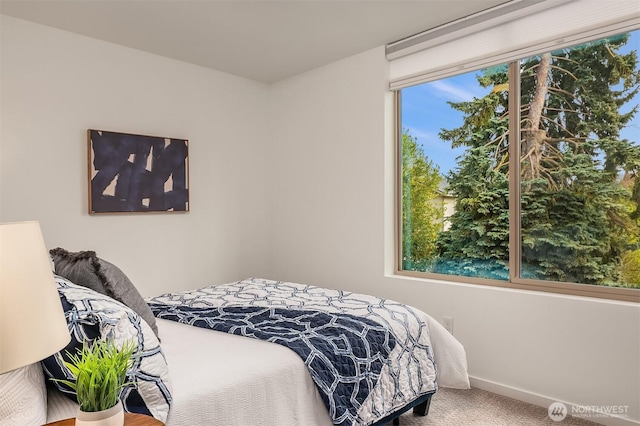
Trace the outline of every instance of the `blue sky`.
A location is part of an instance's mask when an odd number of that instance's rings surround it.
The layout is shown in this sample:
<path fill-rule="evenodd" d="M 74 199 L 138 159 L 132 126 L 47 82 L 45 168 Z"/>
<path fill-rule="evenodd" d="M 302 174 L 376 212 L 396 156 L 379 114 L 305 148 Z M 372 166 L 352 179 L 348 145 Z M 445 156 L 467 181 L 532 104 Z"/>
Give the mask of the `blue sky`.
<path fill-rule="evenodd" d="M 441 129 L 454 129 L 462 125 L 463 115 L 449 106 L 447 101 L 468 101 L 485 96 L 491 90 L 480 87 L 475 77 L 476 73 L 469 73 L 411 87 L 402 90 L 402 128 L 408 131 L 423 147 L 425 154 L 439 166 L 442 174 L 452 169 L 456 163 L 456 158 L 464 152 L 464 147 L 453 149 L 448 141 L 441 140 L 438 135 Z"/>
<path fill-rule="evenodd" d="M 402 127 L 410 132 L 423 147 L 425 154 L 440 167 L 441 174 L 445 174 L 456 166 L 456 158 L 464 152 L 464 147 L 452 149 L 449 142 L 443 141 L 437 136 L 441 129 L 455 129 L 462 124 L 462 114 L 449 106 L 446 101 L 471 101 L 474 97 L 480 98 L 486 95 L 492 89 L 480 87 L 476 79 L 477 72 L 473 72 L 407 88 L 402 90 Z M 640 144 L 640 110 L 630 125 L 621 132 L 621 136 Z M 640 51 L 640 30 L 633 32 L 623 52 L 633 49 Z M 635 104 L 640 104 L 640 94 L 631 103 L 623 107 L 623 111 L 627 111 Z"/>

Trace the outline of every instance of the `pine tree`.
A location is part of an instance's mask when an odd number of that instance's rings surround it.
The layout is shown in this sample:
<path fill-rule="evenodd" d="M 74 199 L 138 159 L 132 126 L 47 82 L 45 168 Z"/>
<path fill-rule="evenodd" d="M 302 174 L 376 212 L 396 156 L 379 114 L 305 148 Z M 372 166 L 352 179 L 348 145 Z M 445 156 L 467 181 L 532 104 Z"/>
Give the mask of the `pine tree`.
<path fill-rule="evenodd" d="M 635 247 L 640 201 L 640 180 L 636 178 L 640 164 L 639 142 L 622 139 L 619 134 L 637 111 L 638 105 L 625 114 L 620 109 L 637 94 L 640 79 L 636 51 L 622 54 L 618 51 L 626 44 L 628 37 L 623 36 L 535 57 L 521 62 L 521 226 L 523 275 L 534 278 L 595 284 L 620 285 L 623 255 Z M 463 125 L 457 129 L 441 131 L 440 137 L 455 146 L 468 147 L 458 166 L 448 178 L 457 202 L 450 230 L 441 235 L 438 242 L 440 260 L 438 266 L 442 272 L 507 279 L 508 251 L 508 94 L 506 69 L 496 68 L 484 71 L 478 78 L 480 86 L 493 89 L 487 96 L 467 102 L 449 104 L 465 115 Z"/>

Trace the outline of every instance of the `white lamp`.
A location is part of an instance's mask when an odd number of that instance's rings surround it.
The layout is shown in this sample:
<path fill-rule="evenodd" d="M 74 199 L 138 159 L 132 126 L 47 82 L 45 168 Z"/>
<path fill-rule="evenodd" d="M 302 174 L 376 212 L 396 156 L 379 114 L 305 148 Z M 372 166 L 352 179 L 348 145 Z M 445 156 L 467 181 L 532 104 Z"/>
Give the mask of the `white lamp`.
<path fill-rule="evenodd" d="M 46 393 L 43 374 L 39 361 L 59 351 L 69 343 L 70 336 L 54 280 L 50 261 L 38 222 L 21 222 L 17 223 L 0 223 L 0 424 L 32 424 L 37 413 L 35 405 L 44 399 L 44 414 L 46 423 Z"/>
<path fill-rule="evenodd" d="M 38 222 L 0 223 L 0 374 L 41 360 L 60 350 L 69 343 L 70 337 L 54 279 L 51 264 Z"/>

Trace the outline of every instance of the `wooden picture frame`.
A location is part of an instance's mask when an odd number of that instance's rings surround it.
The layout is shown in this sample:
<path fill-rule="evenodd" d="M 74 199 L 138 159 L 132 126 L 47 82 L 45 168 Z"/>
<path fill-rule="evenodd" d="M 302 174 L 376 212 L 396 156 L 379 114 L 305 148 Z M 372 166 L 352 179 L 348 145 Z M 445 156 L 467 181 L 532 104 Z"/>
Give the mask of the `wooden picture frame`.
<path fill-rule="evenodd" d="M 114 213 L 185 212 L 189 212 L 189 193 L 188 140 L 164 137 L 148 136 L 88 129 L 88 150 L 89 214 Z"/>

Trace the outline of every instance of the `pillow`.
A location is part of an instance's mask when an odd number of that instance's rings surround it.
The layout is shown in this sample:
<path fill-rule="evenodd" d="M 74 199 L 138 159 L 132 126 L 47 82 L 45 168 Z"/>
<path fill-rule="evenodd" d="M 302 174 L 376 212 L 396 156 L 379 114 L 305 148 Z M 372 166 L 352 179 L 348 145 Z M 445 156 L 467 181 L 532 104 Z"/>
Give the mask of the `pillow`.
<path fill-rule="evenodd" d="M 122 390 L 120 397 L 125 411 L 150 415 L 165 423 L 172 400 L 168 368 L 158 340 L 146 322 L 135 312 L 116 300 L 85 287 L 73 284 L 61 277 L 55 276 L 56 283 L 72 340 L 66 348 L 42 361 L 45 376 L 57 379 L 74 380 L 74 376 L 62 362 L 70 360 L 67 352 L 74 354 L 83 347 L 83 342 L 88 340 L 112 338 L 119 345 L 132 339 L 135 343 L 134 362 L 127 375 L 127 381 L 132 382 Z M 77 402 L 75 391 L 62 383 L 53 380 L 53 385 L 66 396 Z"/>
<path fill-rule="evenodd" d="M 29 425 L 41 425 L 47 422 L 47 393 L 41 364 L 37 362 L 0 375 L 0 426 Z"/>
<path fill-rule="evenodd" d="M 49 251 L 55 266 L 55 273 L 76 284 L 87 287 L 121 302 L 138 313 L 150 326 L 154 333 L 158 336 L 156 320 L 149 307 L 135 287 L 125 274 L 117 266 L 97 257 L 94 251 L 69 252 L 59 247 Z"/>

